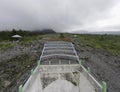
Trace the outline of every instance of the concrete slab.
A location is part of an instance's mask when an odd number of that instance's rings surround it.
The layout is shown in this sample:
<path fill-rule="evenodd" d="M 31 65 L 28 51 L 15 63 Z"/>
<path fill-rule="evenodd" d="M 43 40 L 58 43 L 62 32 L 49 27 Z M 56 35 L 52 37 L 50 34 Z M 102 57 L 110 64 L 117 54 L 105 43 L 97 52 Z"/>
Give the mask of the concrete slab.
<path fill-rule="evenodd" d="M 42 86 L 40 78 L 40 74 L 39 73 L 35 79 L 34 77 L 34 81 L 29 84 L 29 87 L 27 84 L 27 88 L 24 89 L 23 92 L 42 92 Z"/>
<path fill-rule="evenodd" d="M 96 83 L 95 79 L 93 79 L 92 80 L 91 75 L 88 74 L 87 71 L 86 72 L 83 67 L 82 69 L 78 64 L 76 65 L 42 65 L 36 68 L 34 72 L 28 80 L 23 88 L 24 89 L 23 92 L 102 92 L 101 89 L 101 87 L 99 87 L 98 83 Z"/>
<path fill-rule="evenodd" d="M 59 79 L 53 82 L 44 89 L 43 92 L 79 92 L 79 91 L 78 87 L 75 86 L 70 82 L 66 80 Z"/>
<path fill-rule="evenodd" d="M 83 73 L 80 73 L 80 82 L 79 86 L 80 92 L 95 92 L 95 90 L 93 86 L 93 84 L 92 86 L 90 82 Z"/>

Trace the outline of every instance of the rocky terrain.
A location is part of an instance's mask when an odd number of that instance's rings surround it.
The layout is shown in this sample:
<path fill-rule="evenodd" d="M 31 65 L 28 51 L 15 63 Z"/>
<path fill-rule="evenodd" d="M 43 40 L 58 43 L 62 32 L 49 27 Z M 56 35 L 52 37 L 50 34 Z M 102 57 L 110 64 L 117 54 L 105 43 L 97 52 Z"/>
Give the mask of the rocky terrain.
<path fill-rule="evenodd" d="M 91 72 L 94 77 L 101 83 L 103 81 L 105 81 L 107 84 L 108 88 L 108 92 L 120 92 L 120 55 L 116 56 L 114 56 L 106 51 L 107 50 L 99 50 L 94 48 L 88 47 L 90 48 L 85 48 L 81 42 L 76 38 L 75 39 L 74 37 L 73 42 L 75 45 L 79 58 L 83 60 L 82 64 L 87 68 L 88 67 L 92 68 L 91 69 Z"/>
<path fill-rule="evenodd" d="M 40 56 L 43 45 L 43 42 L 41 40 L 38 40 L 22 45 L 16 43 L 16 45 L 12 48 L 8 49 L 4 51 L 0 51 L 0 92 L 17 92 L 18 90 L 18 86 L 22 83 L 24 83 L 29 76 L 30 74 L 30 70 L 36 66 L 37 62 L 38 59 L 39 61 L 39 56 Z"/>
<path fill-rule="evenodd" d="M 0 51 L 0 92 L 17 92 L 18 90 L 18 86 L 22 83 L 24 83 L 29 76 L 30 74 L 30 70 L 34 68 L 36 65 L 41 53 L 43 47 L 43 43 L 44 43 L 46 39 L 44 38 L 45 39 L 37 40 L 27 43 L 23 45 L 17 44 L 12 48 L 8 49 L 4 51 Z M 104 49 L 97 49 L 90 47 L 84 47 L 84 46 L 79 39 L 75 38 L 73 38 L 72 41 L 74 44 L 79 57 L 79 58 L 83 60 L 82 64 L 87 68 L 88 67 L 90 67 L 92 75 L 101 83 L 103 81 L 105 81 L 107 84 L 108 88 L 108 92 L 120 92 L 120 55 L 118 55 L 116 56 L 111 54 Z M 53 38 L 49 39 L 50 40 Z M 48 41 L 48 38 L 47 39 Z"/>

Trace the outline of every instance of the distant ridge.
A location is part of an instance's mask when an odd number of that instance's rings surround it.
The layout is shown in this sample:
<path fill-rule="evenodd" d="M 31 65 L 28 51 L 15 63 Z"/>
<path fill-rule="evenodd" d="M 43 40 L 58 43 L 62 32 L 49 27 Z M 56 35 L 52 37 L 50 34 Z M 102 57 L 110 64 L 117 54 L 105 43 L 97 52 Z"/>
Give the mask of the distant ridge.
<path fill-rule="evenodd" d="M 109 34 L 120 35 L 120 31 L 103 31 L 99 32 L 90 32 L 93 34 Z"/>
<path fill-rule="evenodd" d="M 95 32 L 91 32 L 84 30 L 76 30 L 78 31 L 74 31 L 74 33 L 83 34 L 110 34 L 113 35 L 111 34 L 116 35 L 120 35 L 120 31 L 101 31 Z"/>
<path fill-rule="evenodd" d="M 44 29 L 40 30 L 33 30 L 33 32 L 37 32 L 45 34 L 49 34 L 56 33 L 53 29 Z"/>

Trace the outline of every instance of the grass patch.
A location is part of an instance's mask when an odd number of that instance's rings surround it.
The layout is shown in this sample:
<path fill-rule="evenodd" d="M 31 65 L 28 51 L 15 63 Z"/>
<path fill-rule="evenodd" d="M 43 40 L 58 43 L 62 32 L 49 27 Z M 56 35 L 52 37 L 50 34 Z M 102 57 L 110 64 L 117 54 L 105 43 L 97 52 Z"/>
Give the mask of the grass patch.
<path fill-rule="evenodd" d="M 112 53 L 113 54 L 120 54 L 120 36 L 118 35 L 90 35 L 87 34 L 83 35 L 79 35 L 78 38 L 84 45 L 86 47 L 92 47 L 98 49 L 105 49 Z"/>
<path fill-rule="evenodd" d="M 28 36 L 26 37 L 22 37 L 19 42 L 19 44 L 24 44 L 28 42 L 31 42 L 35 40 L 42 39 L 42 36 Z"/>
<path fill-rule="evenodd" d="M 43 36 L 43 40 L 48 41 L 64 41 L 71 42 L 72 39 L 71 38 L 69 34 L 65 34 L 63 33 L 61 34 L 48 34 Z"/>
<path fill-rule="evenodd" d="M 11 48 L 15 45 L 12 43 L 0 43 L 0 50 L 4 50 L 10 48 Z"/>

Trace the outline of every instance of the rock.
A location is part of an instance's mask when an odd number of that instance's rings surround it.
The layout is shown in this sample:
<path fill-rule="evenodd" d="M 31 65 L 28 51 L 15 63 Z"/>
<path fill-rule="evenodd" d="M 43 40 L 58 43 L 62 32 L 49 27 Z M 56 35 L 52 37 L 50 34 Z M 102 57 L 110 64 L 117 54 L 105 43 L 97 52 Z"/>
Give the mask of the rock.
<path fill-rule="evenodd" d="M 10 83 L 10 81 L 6 80 L 4 82 L 4 87 L 7 87 Z"/>
<path fill-rule="evenodd" d="M 26 67 L 29 68 L 31 66 L 29 65 Z"/>

